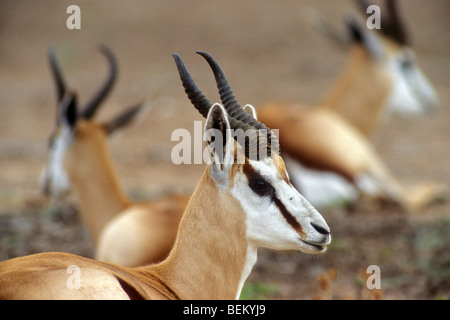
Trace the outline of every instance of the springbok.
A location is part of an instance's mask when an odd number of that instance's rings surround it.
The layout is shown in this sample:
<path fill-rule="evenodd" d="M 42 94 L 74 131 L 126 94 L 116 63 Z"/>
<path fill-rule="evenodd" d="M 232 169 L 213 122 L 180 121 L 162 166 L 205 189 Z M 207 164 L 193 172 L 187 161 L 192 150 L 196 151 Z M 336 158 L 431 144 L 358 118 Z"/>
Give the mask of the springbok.
<path fill-rule="evenodd" d="M 348 65 L 339 77 L 337 82 L 326 95 L 321 105 L 337 112 L 369 137 L 380 123 L 389 118 L 390 113 L 395 113 L 406 117 L 411 116 L 429 114 L 438 109 L 439 103 L 437 95 L 430 82 L 419 67 L 412 48 L 409 34 L 403 18 L 398 6 L 398 1 L 388 0 L 386 8 L 381 12 L 380 19 L 381 29 L 370 31 L 367 27 L 356 20 L 348 20 L 347 25 L 350 32 L 350 53 Z M 369 5 L 366 1 L 358 1 L 359 7 L 364 15 Z"/>
<path fill-rule="evenodd" d="M 391 113 L 395 113 L 405 117 L 428 114 L 439 108 L 439 101 L 437 95 L 430 82 L 420 69 L 411 46 L 411 41 L 396 0 L 388 0 L 386 8 L 381 11 L 381 29 L 370 30 L 354 16 L 346 21 L 348 34 L 338 34 L 333 27 L 327 25 L 324 21 L 318 17 L 312 22 L 321 30 L 347 48 L 349 52 L 347 65 L 339 75 L 334 85 L 326 92 L 324 98 L 316 107 L 332 110 L 338 113 L 363 133 L 370 137 L 378 126 L 389 118 Z M 369 4 L 364 1 L 358 1 L 359 7 L 364 15 Z"/>
<path fill-rule="evenodd" d="M 368 139 L 336 113 L 323 109 L 309 109 L 287 104 L 276 109 L 261 109 L 258 114 L 259 119 L 272 128 L 279 130 L 279 139 L 282 146 L 283 156 L 286 160 L 286 166 L 291 176 L 292 182 L 313 205 L 318 207 L 355 202 L 361 195 L 377 200 L 384 199 L 399 205 L 408 212 L 414 212 L 419 211 L 433 202 L 445 196 L 446 187 L 436 183 L 426 183 L 416 186 L 410 187 L 398 182 L 380 158 Z"/>
<path fill-rule="evenodd" d="M 384 36 L 380 37 L 355 20 L 348 20 L 348 26 L 352 36 L 352 46 L 349 64 L 327 96 L 323 103 L 313 107 L 307 107 L 294 103 L 268 103 L 258 109 L 258 118 L 272 128 L 279 129 L 286 163 L 292 181 L 312 204 L 318 207 L 356 201 L 361 193 L 376 198 L 387 198 L 399 204 L 408 211 L 419 211 L 433 201 L 442 197 L 446 187 L 433 183 L 428 183 L 410 188 L 403 185 L 396 180 L 385 166 L 368 139 L 377 125 L 386 104 L 392 109 L 412 113 L 418 113 L 435 108 L 438 103 L 435 93 L 415 62 L 407 40 L 405 29 L 395 2 L 389 0 L 388 5 L 389 21 L 386 14 L 381 15 Z"/>
<path fill-rule="evenodd" d="M 189 98 L 194 106 L 202 115 L 206 115 L 205 134 L 208 150 L 213 156 L 196 188 L 183 215 L 175 244 L 167 259 L 158 264 L 129 268 L 63 253 L 43 253 L 4 261 L 0 263 L 0 299 L 12 299 L 74 298 L 81 299 L 109 298 L 122 299 L 238 299 L 241 289 L 257 258 L 257 247 L 265 247 L 280 250 L 297 250 L 312 254 L 324 252 L 331 239 L 330 230 L 322 216 L 290 183 L 281 158 L 274 147 L 276 140 L 263 124 L 247 114 L 237 102 L 231 89 L 218 64 L 207 53 L 200 53 L 210 64 L 215 75 L 223 106 L 217 103 L 212 105 L 198 88 L 178 55 L 174 55 L 183 85 Z M 79 283 L 68 282 L 68 266 L 78 271 Z M 231 128 L 240 133 L 233 137 L 240 143 L 242 134 L 247 137 L 245 146 L 235 144 L 232 137 Z M 264 149 L 266 156 L 254 156 L 254 149 Z M 243 162 L 234 160 L 243 156 Z M 258 141 L 268 141 L 263 146 Z M 78 285 L 77 289 L 68 288 Z"/>
<path fill-rule="evenodd" d="M 111 51 L 105 47 L 101 47 L 101 51 L 108 59 L 110 66 L 110 72 L 106 82 L 90 102 L 79 111 L 75 94 L 66 89 L 66 85 L 57 63 L 53 49 L 49 54 L 51 68 L 57 86 L 58 114 L 56 128 L 50 138 L 50 153 L 47 165 L 42 174 L 41 185 L 44 193 L 55 199 L 62 199 L 73 188 L 77 197 L 81 215 L 95 245 L 95 258 L 125 266 L 135 266 L 162 261 L 168 254 L 175 240 L 176 234 L 181 216 L 190 197 L 179 195 L 169 195 L 150 202 L 133 202 L 122 189 L 107 144 L 107 137 L 130 123 L 140 111 L 144 104 L 138 104 L 126 110 L 108 122 L 102 123 L 94 121 L 94 115 L 113 85 L 117 72 L 116 61 Z"/>

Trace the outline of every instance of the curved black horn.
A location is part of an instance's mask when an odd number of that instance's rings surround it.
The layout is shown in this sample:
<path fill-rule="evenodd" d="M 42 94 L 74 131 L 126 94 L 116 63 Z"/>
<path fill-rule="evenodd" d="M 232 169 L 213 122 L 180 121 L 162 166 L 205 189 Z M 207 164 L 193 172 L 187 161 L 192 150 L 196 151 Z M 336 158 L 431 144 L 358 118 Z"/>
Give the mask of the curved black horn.
<path fill-rule="evenodd" d="M 252 117 L 247 113 L 243 109 L 237 101 L 233 92 L 221 68 L 212 56 L 205 52 L 197 51 L 197 54 L 201 55 L 207 61 L 211 68 L 215 77 L 221 100 L 225 108 L 230 116 L 236 119 L 253 126 L 258 129 L 267 129 L 267 127 Z"/>
<path fill-rule="evenodd" d="M 211 55 L 205 52 L 197 51 L 196 53 L 204 57 L 209 64 L 212 70 L 216 80 L 217 86 L 221 100 L 223 104 L 229 115 L 235 118 L 240 120 L 240 111 L 242 108 L 239 104 L 223 72 L 218 64 Z"/>
<path fill-rule="evenodd" d="M 204 117 L 206 118 L 210 109 L 212 105 L 210 101 L 206 97 L 197 86 L 194 81 L 181 58 L 177 53 L 172 54 L 175 61 L 180 77 L 182 84 L 189 99 L 194 106 L 200 113 Z"/>
<path fill-rule="evenodd" d="M 266 137 L 260 133 L 258 129 L 247 123 L 233 117 L 227 112 L 230 126 L 236 133 L 233 138 L 239 143 L 243 143 L 245 147 L 244 151 L 247 158 L 254 158 L 259 159 L 259 146 L 267 146 L 268 151 L 267 155 L 270 155 L 271 150 Z M 192 78 L 180 56 L 174 53 L 173 57 L 176 63 L 181 80 L 186 93 L 191 102 L 198 111 L 206 118 L 212 105 L 210 101 L 206 97 L 197 86 Z M 243 137 L 246 141 L 241 141 Z M 240 129 L 243 131 L 236 131 Z"/>
<path fill-rule="evenodd" d="M 398 7 L 398 1 L 394 0 L 387 0 L 386 7 L 387 15 L 382 12 L 381 15 L 381 32 L 386 36 L 394 40 L 400 44 L 404 45 L 408 45 L 410 42 L 409 36 L 407 32 L 403 17 L 402 17 Z M 367 8 L 370 5 L 367 0 L 356 0 L 357 4 L 360 9 L 365 16 Z"/>
<path fill-rule="evenodd" d="M 63 98 L 66 90 L 66 87 L 65 82 L 57 62 L 54 48 L 50 48 L 49 51 L 48 55 L 50 66 L 52 73 L 52 75 L 55 81 L 57 94 L 57 103 L 59 106 L 59 104 Z"/>
<path fill-rule="evenodd" d="M 190 101 L 203 117 L 206 118 L 212 105 L 212 104 L 201 91 L 195 83 L 193 79 L 180 56 L 175 53 L 172 55 L 176 63 L 180 78 Z M 231 126 L 236 129 L 243 129 L 244 131 L 250 129 L 252 126 L 232 117 L 228 113 L 228 118 Z"/>
<path fill-rule="evenodd" d="M 361 11 L 361 13 L 365 15 L 366 13 L 366 9 L 367 11 L 368 6 L 371 6 L 370 5 L 367 0 L 357 0 L 355 1 L 357 6 Z"/>
<path fill-rule="evenodd" d="M 259 130 L 266 130 L 267 135 L 266 138 L 268 152 L 270 153 L 271 145 L 272 143 L 275 144 L 276 138 L 271 130 L 262 123 L 255 119 L 242 108 L 238 102 L 233 92 L 229 83 L 226 78 L 224 73 L 219 65 L 212 56 L 205 52 L 197 51 L 198 54 L 205 58 L 212 70 L 215 77 L 216 82 L 219 92 L 221 100 L 225 108 L 230 116 Z"/>
<path fill-rule="evenodd" d="M 387 36 L 391 37 L 399 43 L 403 45 L 408 45 L 410 41 L 407 33 L 406 28 L 403 17 L 401 15 L 398 5 L 398 1 L 392 0 L 387 0 L 387 9 L 389 13 L 389 20 L 387 21 L 381 17 L 381 26 Z"/>
<path fill-rule="evenodd" d="M 116 60 L 114 55 L 110 49 L 103 45 L 99 47 L 101 52 L 106 57 L 109 63 L 110 69 L 108 76 L 104 84 L 91 99 L 86 105 L 83 109 L 81 116 L 87 119 L 92 118 L 100 105 L 107 96 L 112 88 L 114 84 L 117 77 L 117 73 L 118 69 Z"/>

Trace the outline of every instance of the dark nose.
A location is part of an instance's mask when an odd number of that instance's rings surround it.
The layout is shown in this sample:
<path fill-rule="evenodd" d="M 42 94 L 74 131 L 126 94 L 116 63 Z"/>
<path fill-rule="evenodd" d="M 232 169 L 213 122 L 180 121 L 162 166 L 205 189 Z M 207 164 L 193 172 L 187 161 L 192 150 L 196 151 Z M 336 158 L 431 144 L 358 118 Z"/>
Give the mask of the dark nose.
<path fill-rule="evenodd" d="M 314 229 L 321 234 L 325 235 L 329 235 L 330 233 L 330 231 L 328 227 L 326 226 L 322 226 L 316 223 L 312 222 L 311 221 L 311 225 L 315 228 Z"/>

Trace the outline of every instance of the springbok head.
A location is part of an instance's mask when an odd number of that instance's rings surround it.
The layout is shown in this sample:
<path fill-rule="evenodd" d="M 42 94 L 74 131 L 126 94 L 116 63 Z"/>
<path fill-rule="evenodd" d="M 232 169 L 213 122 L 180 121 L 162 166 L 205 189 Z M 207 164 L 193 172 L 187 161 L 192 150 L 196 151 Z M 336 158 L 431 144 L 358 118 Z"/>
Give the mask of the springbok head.
<path fill-rule="evenodd" d="M 57 111 L 56 124 L 49 140 L 49 157 L 40 179 L 41 189 L 45 195 L 57 199 L 64 198 L 71 190 L 71 178 L 68 167 L 77 167 L 82 171 L 82 166 L 99 153 L 105 151 L 106 137 L 120 128 L 128 124 L 140 110 L 142 104 L 138 104 L 128 109 L 106 123 L 96 123 L 93 119 L 100 106 L 111 90 L 117 75 L 117 63 L 113 54 L 106 46 L 101 46 L 100 51 L 108 60 L 111 69 L 105 82 L 91 99 L 81 109 L 78 105 L 76 94 L 67 89 L 63 76 L 57 63 L 54 50 L 49 50 L 49 60 L 52 73 L 56 84 L 57 100 Z"/>
<path fill-rule="evenodd" d="M 356 0 L 358 8 L 363 16 L 363 22 L 357 15 L 352 15 L 346 20 L 347 34 L 336 32 L 336 28 L 329 26 L 325 20 L 316 15 L 309 17 L 314 18 L 311 22 L 323 33 L 346 48 L 355 46 L 363 49 L 366 53 L 365 66 L 367 70 L 382 70 L 383 72 L 366 71 L 366 74 L 372 78 L 365 81 L 375 86 L 381 86 L 388 81 L 390 85 L 390 92 L 385 102 L 387 110 L 405 116 L 421 115 L 430 113 L 439 107 L 438 97 L 430 82 L 422 71 L 417 61 L 411 45 L 411 39 L 396 0 L 387 0 L 386 6 L 379 7 L 379 29 L 369 30 L 366 21 L 371 13 L 375 15 L 375 11 L 366 12 L 370 5 L 368 0 Z"/>
<path fill-rule="evenodd" d="M 381 10 L 380 19 L 381 17 L 379 33 L 382 39 L 375 37 L 373 32 L 369 32 L 366 27 L 364 31 L 350 22 L 350 28 L 353 28 L 355 41 L 361 41 L 372 54 L 374 58 L 384 63 L 393 84 L 387 103 L 389 109 L 400 114 L 407 115 L 425 114 L 434 111 L 439 105 L 438 97 L 429 81 L 422 71 L 417 61 L 414 53 L 411 47 L 411 39 L 396 0 L 387 0 L 385 8 Z M 366 0 L 359 0 L 358 3 L 361 10 L 365 13 L 369 5 Z"/>
<path fill-rule="evenodd" d="M 293 249 L 309 253 L 323 252 L 331 240 L 329 228 L 323 218 L 316 210 L 291 184 L 282 159 L 279 155 L 277 139 L 271 130 L 252 116 L 253 112 L 247 113 L 238 103 L 225 76 L 217 62 L 206 52 L 197 52 L 208 61 L 214 73 L 222 104 L 213 104 L 207 99 L 196 85 L 180 57 L 173 54 L 186 93 L 194 107 L 206 118 L 205 133 L 207 145 L 214 159 L 207 169 L 217 188 L 225 194 L 231 194 L 240 204 L 245 215 L 248 241 L 256 247 L 265 247 L 284 250 Z"/>

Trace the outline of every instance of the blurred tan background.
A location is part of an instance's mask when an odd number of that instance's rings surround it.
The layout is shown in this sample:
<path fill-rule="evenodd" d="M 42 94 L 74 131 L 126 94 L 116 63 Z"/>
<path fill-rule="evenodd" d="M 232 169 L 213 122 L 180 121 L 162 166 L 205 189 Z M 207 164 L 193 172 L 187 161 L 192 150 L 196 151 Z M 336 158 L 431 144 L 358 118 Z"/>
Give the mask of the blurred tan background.
<path fill-rule="evenodd" d="M 214 102 L 218 99 L 212 74 L 203 59 L 195 54 L 196 50 L 208 51 L 220 62 L 241 104 L 250 103 L 257 107 L 265 101 L 278 99 L 308 103 L 316 103 L 331 85 L 346 61 L 346 53 L 310 27 L 303 14 L 310 8 L 314 8 L 339 30 L 344 30 L 343 20 L 349 12 L 356 12 L 352 0 L 331 1 L 323 0 L 279 1 L 272 0 L 160 1 L 87 1 L 17 0 L 0 2 L 0 215 L 11 217 L 15 214 L 37 212 L 49 205 L 38 192 L 38 177 L 47 157 L 47 139 L 54 125 L 56 105 L 54 87 L 47 60 L 48 48 L 53 45 L 69 86 L 78 91 L 81 103 L 87 100 L 103 81 L 107 72 L 107 63 L 97 49 L 99 44 L 105 44 L 115 52 L 119 65 L 119 77 L 113 91 L 98 114 L 98 119 L 105 119 L 130 105 L 147 98 L 152 108 L 137 124 L 129 128 L 111 142 L 112 153 L 125 189 L 138 198 L 151 198 L 167 192 L 191 193 L 204 169 L 204 165 L 173 165 L 170 160 L 171 149 L 177 143 L 169 141 L 172 131 L 177 128 L 193 129 L 193 120 L 203 120 L 189 103 L 184 93 L 171 55 L 174 51 L 180 54 L 203 92 Z M 410 217 L 398 212 L 347 213 L 338 210 L 324 213 L 342 248 L 324 256 L 312 258 L 298 253 L 263 253 L 250 281 L 277 282 L 276 298 L 313 298 L 318 287 L 315 280 L 318 274 L 339 265 L 337 258 L 360 247 L 352 262 L 370 263 L 369 245 L 373 245 L 390 257 L 386 262 L 401 285 L 392 285 L 396 290 L 384 292 L 384 297 L 403 298 L 432 298 L 440 294 L 449 282 L 449 267 L 443 267 L 444 276 L 434 280 L 422 277 L 425 272 L 419 265 L 417 247 L 402 251 L 404 247 L 420 240 L 417 235 L 437 225 L 449 226 L 450 203 L 431 208 L 425 214 Z M 428 180 L 449 183 L 450 95 L 450 2 L 446 0 L 408 0 L 401 3 L 413 40 L 413 47 L 420 65 L 435 87 L 441 101 L 441 108 L 432 116 L 415 119 L 395 118 L 380 129 L 374 138 L 375 145 L 394 173 L 405 182 L 417 182 Z M 342 290 L 330 298 L 361 297 L 351 279 L 358 277 L 359 265 L 337 271 Z M 81 10 L 81 30 L 66 29 L 67 6 L 77 4 Z M 398 247 L 382 241 L 387 231 L 391 237 L 397 232 L 404 236 L 395 239 Z M 366 223 L 375 234 L 365 243 L 367 233 L 353 231 Z M 436 241 L 448 244 L 449 238 L 438 238 L 450 232 L 443 230 Z M 419 289 L 411 289 L 417 281 L 422 282 Z M 401 269 L 413 273 L 403 278 Z M 415 229 L 418 224 L 424 228 L 419 231 Z M 434 290 L 427 286 L 431 280 Z M 344 238 L 351 233 L 355 238 Z M 396 255 L 399 260 L 391 263 Z"/>

